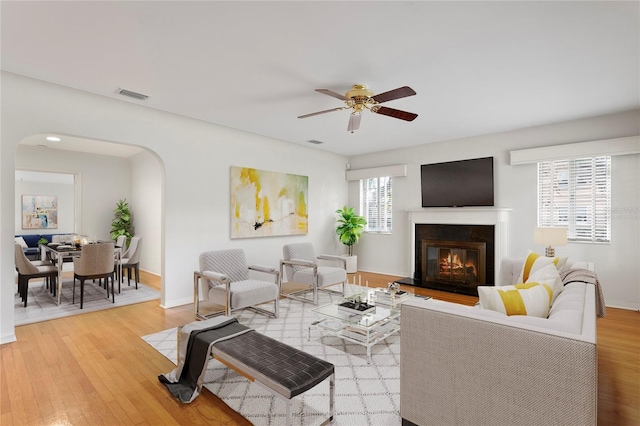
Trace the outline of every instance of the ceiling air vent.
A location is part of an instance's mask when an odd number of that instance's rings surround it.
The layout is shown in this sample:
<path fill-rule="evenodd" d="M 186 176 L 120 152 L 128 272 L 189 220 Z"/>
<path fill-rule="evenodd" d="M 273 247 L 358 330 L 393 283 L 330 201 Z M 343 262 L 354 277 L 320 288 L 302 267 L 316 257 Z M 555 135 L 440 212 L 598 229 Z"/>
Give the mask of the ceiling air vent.
<path fill-rule="evenodd" d="M 130 97 L 139 100 L 145 100 L 150 96 L 128 90 L 126 89 L 121 88 L 116 92 L 121 95 Z"/>
<path fill-rule="evenodd" d="M 308 140 L 307 142 L 309 143 L 318 145 L 323 143 L 323 142 L 316 140 Z"/>

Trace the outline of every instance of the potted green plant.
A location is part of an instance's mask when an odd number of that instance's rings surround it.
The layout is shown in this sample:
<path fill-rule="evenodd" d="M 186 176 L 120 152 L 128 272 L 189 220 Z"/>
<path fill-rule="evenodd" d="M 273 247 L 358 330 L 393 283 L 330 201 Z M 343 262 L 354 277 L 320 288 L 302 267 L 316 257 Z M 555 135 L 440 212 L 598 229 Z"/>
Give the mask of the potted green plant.
<path fill-rule="evenodd" d="M 110 235 L 113 240 L 117 240 L 118 236 L 125 235 L 127 238 L 126 243 L 127 246 L 133 235 L 133 221 L 129 205 L 126 199 L 122 199 L 117 202 L 114 212 L 114 218 L 112 221 L 112 226 Z"/>
<path fill-rule="evenodd" d="M 341 209 L 336 210 L 338 217 L 336 221 L 337 225 L 336 229 L 336 233 L 339 237 L 340 242 L 348 247 L 347 264 L 347 273 L 353 273 L 357 272 L 357 256 L 353 255 L 353 245 L 357 243 L 364 230 L 367 223 L 366 219 L 362 216 L 356 214 L 354 208 L 350 208 L 345 206 Z"/>

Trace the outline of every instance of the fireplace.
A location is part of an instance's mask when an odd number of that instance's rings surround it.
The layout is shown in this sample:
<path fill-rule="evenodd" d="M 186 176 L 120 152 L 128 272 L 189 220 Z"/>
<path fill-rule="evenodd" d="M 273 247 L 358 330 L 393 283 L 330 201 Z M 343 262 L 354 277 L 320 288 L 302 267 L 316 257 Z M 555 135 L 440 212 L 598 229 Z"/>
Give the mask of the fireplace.
<path fill-rule="evenodd" d="M 473 295 L 477 295 L 477 286 L 494 282 L 494 225 L 415 224 L 415 271 L 413 279 L 416 285 L 428 288 Z"/>
<path fill-rule="evenodd" d="M 508 235 L 510 209 L 495 207 L 467 207 L 463 208 L 423 208 L 408 211 L 408 220 L 410 239 L 410 255 L 407 260 L 411 276 L 398 280 L 399 283 L 454 292 L 477 295 L 477 285 L 491 285 L 495 282 L 500 260 L 508 254 Z M 456 274 L 451 274 L 445 281 L 441 276 L 428 278 L 432 273 L 428 268 L 429 251 L 428 247 L 431 242 L 436 242 L 435 248 L 445 257 L 444 249 L 453 250 Z M 474 263 L 477 255 L 479 266 L 474 274 L 468 266 L 464 279 L 460 279 L 458 263 Z M 426 251 L 426 257 L 423 263 L 422 251 Z M 449 261 L 447 253 L 444 265 Z M 428 242 L 424 250 L 422 244 Z M 484 255 L 484 262 L 480 259 Z M 460 260 L 461 255 L 465 260 Z"/>

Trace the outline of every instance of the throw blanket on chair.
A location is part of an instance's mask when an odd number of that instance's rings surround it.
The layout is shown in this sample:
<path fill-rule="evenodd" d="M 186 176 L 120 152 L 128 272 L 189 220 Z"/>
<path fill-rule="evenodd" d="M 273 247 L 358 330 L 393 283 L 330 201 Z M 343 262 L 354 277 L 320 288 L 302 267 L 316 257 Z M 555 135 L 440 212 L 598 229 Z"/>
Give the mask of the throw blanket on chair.
<path fill-rule="evenodd" d="M 596 291 L 596 316 L 601 318 L 606 316 L 606 308 L 602 290 L 596 274 L 592 270 L 579 268 L 577 269 L 571 269 L 561 272 L 561 275 L 563 286 L 573 282 L 583 282 L 589 284 L 595 285 Z"/>
<path fill-rule="evenodd" d="M 178 367 L 169 373 L 158 375 L 159 381 L 164 384 L 172 395 L 184 403 L 190 403 L 198 396 L 202 387 L 207 365 L 211 355 L 212 347 L 215 343 L 235 337 L 254 330 L 238 323 L 237 319 L 224 316 L 220 316 L 209 320 L 192 322 L 178 329 Z"/>

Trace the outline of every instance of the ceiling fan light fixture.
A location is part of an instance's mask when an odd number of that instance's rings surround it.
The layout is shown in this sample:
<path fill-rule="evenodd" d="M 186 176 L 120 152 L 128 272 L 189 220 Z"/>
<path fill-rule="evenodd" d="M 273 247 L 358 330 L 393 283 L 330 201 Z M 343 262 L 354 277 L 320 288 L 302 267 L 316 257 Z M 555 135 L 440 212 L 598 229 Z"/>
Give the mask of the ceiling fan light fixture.
<path fill-rule="evenodd" d="M 345 93 L 345 97 L 350 98 L 370 98 L 373 96 L 373 92 L 367 88 L 367 86 L 363 84 L 357 84 L 352 86 L 352 89 Z"/>
<path fill-rule="evenodd" d="M 417 114 L 381 106 L 379 104 L 393 100 L 415 95 L 417 93 L 408 86 L 401 87 L 376 95 L 363 84 L 352 85 L 352 89 L 346 92 L 344 96 L 338 93 L 328 89 L 316 89 L 314 91 L 342 100 L 346 106 L 316 112 L 299 116 L 297 118 L 306 118 L 331 112 L 346 109 L 352 109 L 347 130 L 352 133 L 359 128 L 362 112 L 367 109 L 374 113 L 406 121 L 413 121 L 417 116 Z"/>

